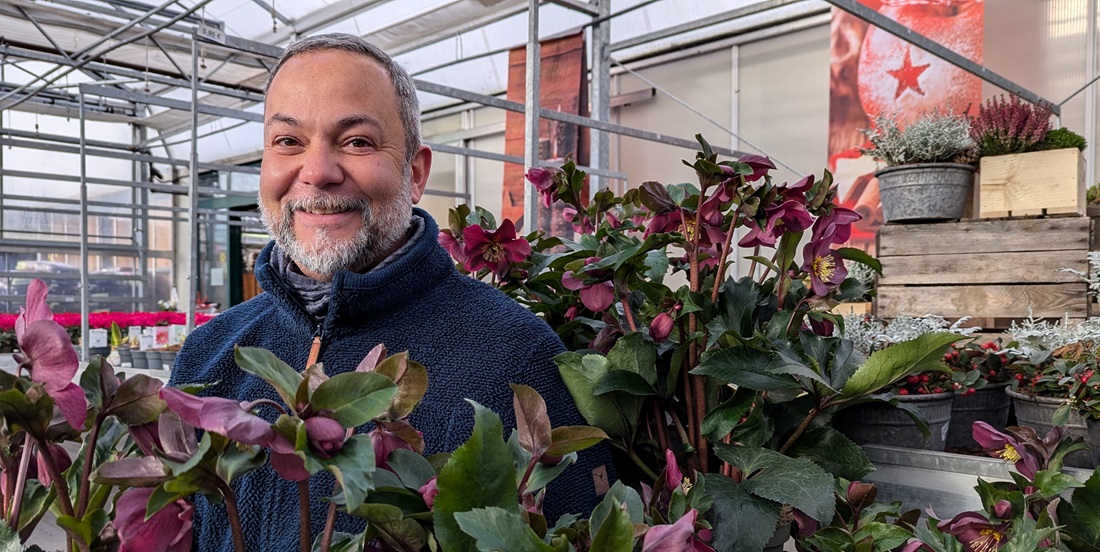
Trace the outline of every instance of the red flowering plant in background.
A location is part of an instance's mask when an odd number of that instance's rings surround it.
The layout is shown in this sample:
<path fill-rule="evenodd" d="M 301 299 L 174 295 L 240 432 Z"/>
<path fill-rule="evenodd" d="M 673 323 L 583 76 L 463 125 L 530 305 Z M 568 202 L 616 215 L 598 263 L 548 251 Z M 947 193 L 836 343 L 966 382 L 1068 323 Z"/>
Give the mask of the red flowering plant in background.
<path fill-rule="evenodd" d="M 687 164 L 695 173 L 697 183 L 665 184 L 647 181 L 619 196 L 609 189 L 583 194 L 586 175 L 569 160 L 559 169 L 532 168 L 526 176 L 545 202 L 561 201 L 563 217 L 580 233 L 572 239 L 535 232 L 526 236 L 531 253 L 522 259 L 517 255 L 492 276 L 498 287 L 554 327 L 570 351 L 556 357 L 561 375 L 586 421 L 606 432 L 627 461 L 619 466 L 620 477 L 641 486 L 645 505 L 673 485 L 657 475 L 683 465 L 691 495 L 715 500 L 715 507 L 684 508 L 683 499 L 673 499 L 669 527 L 651 533 L 652 542 L 698 543 L 719 550 L 759 550 L 771 535 L 782 507 L 825 523 L 832 517 L 834 476 L 859 479 L 871 468 L 861 449 L 830 426 L 833 412 L 858 402 L 881 399 L 877 394 L 906 376 L 928 370 L 947 371 L 939 361 L 956 335 L 938 332 L 866 357 L 834 331 L 844 320 L 830 312 L 839 300 L 864 296 L 866 286 L 847 274 L 846 262 L 855 260 L 879 270 L 878 262 L 861 251 L 842 247 L 859 215 L 835 204 L 836 191 L 827 172 L 820 180 L 808 175 L 791 184 L 772 181 L 773 162 L 759 155 L 721 162 L 700 136 L 701 151 Z M 490 272 L 471 265 L 466 255 L 480 246 L 467 236 L 495 231 L 496 221 L 480 208 L 454 208 L 439 240 L 472 276 L 489 279 Z M 757 523 L 743 524 L 729 518 L 731 512 L 750 512 Z M 731 267 L 740 260 L 740 274 Z"/>

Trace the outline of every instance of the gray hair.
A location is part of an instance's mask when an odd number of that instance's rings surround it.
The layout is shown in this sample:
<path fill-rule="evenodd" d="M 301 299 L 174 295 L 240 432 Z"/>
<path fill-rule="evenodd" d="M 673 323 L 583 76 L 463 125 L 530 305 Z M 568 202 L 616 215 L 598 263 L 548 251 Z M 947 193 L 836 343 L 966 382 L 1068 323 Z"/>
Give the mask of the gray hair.
<path fill-rule="evenodd" d="M 378 47 L 357 36 L 344 33 L 331 33 L 304 38 L 287 47 L 270 72 L 264 87 L 265 96 L 276 75 L 286 61 L 297 55 L 314 51 L 334 50 L 345 51 L 363 55 L 378 62 L 386 69 L 397 94 L 399 114 L 405 128 L 406 161 L 410 162 L 421 145 L 420 111 L 416 91 L 411 78 L 404 68 Z"/>

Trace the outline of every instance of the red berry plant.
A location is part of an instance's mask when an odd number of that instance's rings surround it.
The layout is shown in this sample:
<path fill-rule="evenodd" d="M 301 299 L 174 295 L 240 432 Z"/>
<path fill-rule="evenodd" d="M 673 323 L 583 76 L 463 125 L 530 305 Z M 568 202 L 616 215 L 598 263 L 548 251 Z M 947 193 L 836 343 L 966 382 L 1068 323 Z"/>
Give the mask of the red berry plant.
<path fill-rule="evenodd" d="M 1100 419 L 1100 370 L 1098 370 L 1094 344 L 1090 342 L 1075 342 L 1050 350 L 1038 350 L 1025 357 L 1018 358 L 1010 364 L 1012 387 L 1020 393 L 1036 396 L 1064 399 L 1065 403 L 1055 412 L 1052 420 L 1055 425 L 1063 425 L 1074 410 L 1089 416 Z"/>

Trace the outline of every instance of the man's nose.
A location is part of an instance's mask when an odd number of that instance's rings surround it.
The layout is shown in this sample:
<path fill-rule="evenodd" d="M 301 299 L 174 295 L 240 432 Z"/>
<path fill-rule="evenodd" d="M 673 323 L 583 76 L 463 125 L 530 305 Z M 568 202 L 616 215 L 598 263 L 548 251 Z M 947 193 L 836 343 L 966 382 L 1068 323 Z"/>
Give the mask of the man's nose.
<path fill-rule="evenodd" d="M 343 172 L 339 162 L 338 152 L 329 147 L 313 145 L 305 152 L 299 178 L 303 183 L 317 187 L 322 187 L 332 184 L 340 184 L 343 179 Z"/>

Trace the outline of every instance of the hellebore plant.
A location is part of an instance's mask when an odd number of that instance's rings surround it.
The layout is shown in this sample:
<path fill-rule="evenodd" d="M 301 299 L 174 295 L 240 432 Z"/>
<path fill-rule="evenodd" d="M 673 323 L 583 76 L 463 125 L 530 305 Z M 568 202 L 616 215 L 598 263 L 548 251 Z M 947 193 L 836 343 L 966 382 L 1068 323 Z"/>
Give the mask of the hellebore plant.
<path fill-rule="evenodd" d="M 491 271 L 495 284 L 555 328 L 569 350 L 556 358 L 562 376 L 587 422 L 604 430 L 631 465 L 619 467 L 623 478 L 652 486 L 668 463 L 664 451 L 672 452 L 697 487 L 702 480 L 715 499 L 714 509 L 698 511 L 713 525 L 713 547 L 722 550 L 761 550 L 784 510 L 795 508 L 824 523 L 832 516 L 834 475 L 857 480 L 872 469 L 861 449 L 830 426 L 836 410 L 870 400 L 891 400 L 883 390 L 906 376 L 928 370 L 944 371 L 943 352 L 960 336 L 934 332 L 866 357 L 833 332 L 844 320 L 829 311 L 839 301 L 865 295 L 865 285 L 847 276 L 846 262 L 855 260 L 879 270 L 879 263 L 860 250 L 842 247 L 859 215 L 835 205 L 836 190 L 827 171 L 820 180 L 809 176 L 789 185 L 771 181 L 772 161 L 756 155 L 721 162 L 700 136 L 702 149 L 690 163 L 698 183 L 665 184 L 648 181 L 618 197 L 608 189 L 586 196 L 584 175 L 570 160 L 559 169 L 532 169 L 527 176 L 545 201 L 562 201 L 566 218 L 581 233 L 573 239 L 530 233 L 530 254 Z M 460 206 L 451 211 L 449 228 L 440 232 L 440 241 L 453 252 L 477 249 L 462 237 L 496 228 L 498 222 L 483 209 Z M 471 268 L 460 255 L 454 257 L 473 277 L 490 278 L 490 270 Z M 731 266 L 745 256 L 739 276 Z"/>

